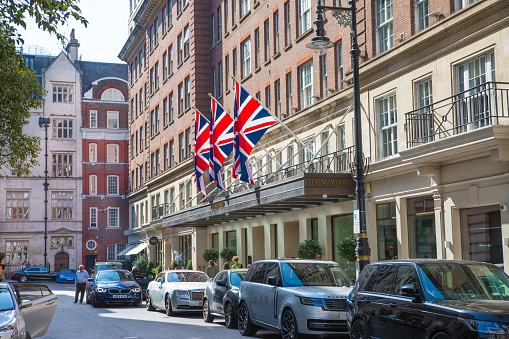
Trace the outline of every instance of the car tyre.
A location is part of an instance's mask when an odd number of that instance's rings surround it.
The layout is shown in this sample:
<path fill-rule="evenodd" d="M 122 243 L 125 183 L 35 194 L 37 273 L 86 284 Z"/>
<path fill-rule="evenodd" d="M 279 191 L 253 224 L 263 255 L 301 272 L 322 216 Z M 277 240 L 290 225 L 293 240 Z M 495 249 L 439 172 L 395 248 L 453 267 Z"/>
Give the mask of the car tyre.
<path fill-rule="evenodd" d="M 28 277 L 26 275 L 22 275 L 19 279 L 20 282 L 24 283 L 28 281 Z"/>
<path fill-rule="evenodd" d="M 213 322 L 214 318 L 214 316 L 212 316 L 210 312 L 209 303 L 207 299 L 204 299 L 203 304 L 203 319 L 206 323 L 210 323 Z"/>
<path fill-rule="evenodd" d="M 238 316 L 238 327 L 239 331 L 242 336 L 252 336 L 256 334 L 258 327 L 251 322 L 251 321 L 247 304 L 243 302 L 239 305 Z"/>
<path fill-rule="evenodd" d="M 97 303 L 95 295 L 94 294 L 90 296 L 90 301 L 92 306 L 95 308 L 99 307 L 99 304 Z"/>
<path fill-rule="evenodd" d="M 26 339 L 32 339 L 32 338 L 29 332 L 27 330 L 26 332 Z"/>
<path fill-rule="evenodd" d="M 155 307 L 153 306 L 150 298 L 149 295 L 148 291 L 147 290 L 146 301 L 146 310 L 149 311 L 155 311 Z"/>
<path fill-rule="evenodd" d="M 171 302 L 171 298 L 169 294 L 166 295 L 165 312 L 167 316 L 174 316 L 175 314 L 175 313 L 172 308 Z"/>
<path fill-rule="evenodd" d="M 90 293 L 87 292 L 86 295 L 85 300 L 86 298 L 86 304 L 90 304 L 91 302 L 90 297 Z"/>
<path fill-rule="evenodd" d="M 352 339 L 366 339 L 371 338 L 369 331 L 369 329 L 365 321 L 361 319 L 356 319 L 353 323 L 351 327 L 350 335 Z"/>
<path fill-rule="evenodd" d="M 231 303 L 227 301 L 224 307 L 225 323 L 226 327 L 230 329 L 234 329 L 237 328 L 237 320 L 234 316 L 233 307 Z"/>
<path fill-rule="evenodd" d="M 298 327 L 296 318 L 294 312 L 290 309 L 288 309 L 284 311 L 281 322 L 281 330 L 282 338 L 285 339 L 296 339 L 301 338 L 301 336 L 298 331 Z"/>
<path fill-rule="evenodd" d="M 139 300 L 141 301 L 131 304 L 135 307 L 139 307 L 142 306 L 142 300 Z"/>
<path fill-rule="evenodd" d="M 440 333 L 436 333 L 432 338 L 433 339 L 451 339 L 453 338 L 446 333 L 444 332 L 438 332 Z"/>

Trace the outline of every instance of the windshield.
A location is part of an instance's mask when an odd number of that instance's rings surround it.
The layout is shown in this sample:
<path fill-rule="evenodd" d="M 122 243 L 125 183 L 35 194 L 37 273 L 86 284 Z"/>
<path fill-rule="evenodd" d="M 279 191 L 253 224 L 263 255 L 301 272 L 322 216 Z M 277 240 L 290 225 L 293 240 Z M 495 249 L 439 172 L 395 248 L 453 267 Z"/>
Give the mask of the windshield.
<path fill-rule="evenodd" d="M 205 282 L 209 281 L 208 277 L 205 273 L 199 272 L 170 272 L 172 273 L 168 273 L 168 282 Z"/>
<path fill-rule="evenodd" d="M 103 270 L 112 269 L 121 269 L 123 268 L 121 264 L 98 264 L 100 265 L 96 265 L 96 272 Z"/>
<path fill-rule="evenodd" d="M 244 279 L 247 273 L 248 272 L 237 272 L 235 273 L 231 273 L 231 285 L 234 286 L 240 286 L 240 284 Z"/>
<path fill-rule="evenodd" d="M 465 299 L 488 300 L 509 300 L 509 277 L 505 274 L 503 270 L 495 266 L 479 264 L 422 264 L 418 266 L 422 280 L 424 289 L 427 299 L 431 301 L 442 300 L 458 300 Z"/>
<path fill-rule="evenodd" d="M 75 270 L 69 269 L 64 269 L 59 272 L 63 274 L 66 273 L 72 273 L 70 274 L 76 273 Z"/>
<path fill-rule="evenodd" d="M 126 281 L 134 281 L 134 279 L 131 274 L 130 272 L 122 271 L 103 271 L 105 272 L 100 272 L 97 277 L 97 281 L 105 282 Z"/>
<path fill-rule="evenodd" d="M 13 299 L 10 292 L 7 288 L 0 288 L 0 311 L 12 310 L 14 307 Z"/>
<path fill-rule="evenodd" d="M 352 282 L 348 275 L 343 270 L 339 265 L 327 263 L 284 263 L 281 265 L 284 284 L 284 286 L 351 286 Z"/>

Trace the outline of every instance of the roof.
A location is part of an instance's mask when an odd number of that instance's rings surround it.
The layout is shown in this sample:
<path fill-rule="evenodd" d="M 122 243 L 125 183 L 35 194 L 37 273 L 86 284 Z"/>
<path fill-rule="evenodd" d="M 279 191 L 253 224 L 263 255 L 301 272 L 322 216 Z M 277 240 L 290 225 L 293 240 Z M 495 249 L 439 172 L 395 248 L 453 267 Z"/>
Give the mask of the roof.
<path fill-rule="evenodd" d="M 97 80 L 103 78 L 111 77 L 118 78 L 128 81 L 128 69 L 127 64 L 123 63 L 104 63 L 100 62 L 78 61 L 77 65 L 79 70 L 82 72 L 82 93 L 86 93 L 92 87 L 92 83 Z"/>
<path fill-rule="evenodd" d="M 315 259 L 297 258 L 277 258 L 275 259 L 268 259 L 255 261 L 253 264 L 255 263 L 266 262 L 298 262 L 317 263 L 335 263 L 334 261 L 320 260 Z"/>
<path fill-rule="evenodd" d="M 413 263 L 418 264 L 438 264 L 442 263 L 451 264 L 473 264 L 494 265 L 489 263 L 476 261 L 462 260 L 440 259 L 424 259 L 404 259 L 392 260 L 382 261 L 374 263 L 371 263 L 372 265 L 387 264 Z"/>
<path fill-rule="evenodd" d="M 176 270 L 164 270 L 159 273 L 165 273 L 174 272 L 172 273 L 181 272 L 187 272 L 200 273 L 204 273 L 203 271 L 195 270 L 178 269 L 174 269 Z"/>

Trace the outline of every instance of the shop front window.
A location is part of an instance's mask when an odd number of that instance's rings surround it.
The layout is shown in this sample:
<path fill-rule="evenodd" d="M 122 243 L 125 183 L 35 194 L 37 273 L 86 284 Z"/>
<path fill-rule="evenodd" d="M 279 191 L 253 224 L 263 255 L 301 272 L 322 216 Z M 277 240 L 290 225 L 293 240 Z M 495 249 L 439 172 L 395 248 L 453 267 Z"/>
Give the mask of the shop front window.
<path fill-rule="evenodd" d="M 435 223 L 434 204 L 434 200 L 431 196 L 409 199 L 407 202 L 408 223 L 409 245 L 410 258 L 437 258 Z"/>
<path fill-rule="evenodd" d="M 355 263 L 350 263 L 347 259 L 340 257 L 337 251 L 336 247 L 339 242 L 343 239 L 352 235 L 353 233 L 353 214 L 347 214 L 349 215 L 332 216 L 331 220 L 332 230 L 333 260 L 345 269 L 346 272 L 350 274 L 350 276 L 355 276 Z"/>
<path fill-rule="evenodd" d="M 236 231 L 228 231 L 230 232 L 226 232 L 226 247 L 237 249 L 237 242 Z"/>
<path fill-rule="evenodd" d="M 187 264 L 188 261 L 191 260 L 191 254 L 192 242 L 191 235 L 187 235 L 183 236 L 179 236 L 179 252 L 175 259 L 178 263 L 179 268 L 185 268 Z"/>
<path fill-rule="evenodd" d="M 378 204 L 377 207 L 377 230 L 378 252 L 378 256 L 379 260 L 390 260 L 398 258 L 398 246 L 396 228 L 396 206 L 395 202 L 388 202 L 390 203 Z"/>

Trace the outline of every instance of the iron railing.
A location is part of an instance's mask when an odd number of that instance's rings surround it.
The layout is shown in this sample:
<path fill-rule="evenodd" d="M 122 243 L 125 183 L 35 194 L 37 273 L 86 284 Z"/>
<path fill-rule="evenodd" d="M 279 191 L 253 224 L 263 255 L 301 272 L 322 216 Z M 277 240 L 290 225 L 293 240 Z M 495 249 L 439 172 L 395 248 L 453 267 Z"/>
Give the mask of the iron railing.
<path fill-rule="evenodd" d="M 509 118 L 509 83 L 493 82 L 488 82 L 459 93 L 447 98 L 422 107 L 405 114 L 405 120 L 406 140 L 408 148 L 417 146 L 442 139 L 451 136 L 463 133 L 487 126 L 500 124 L 500 118 Z"/>

